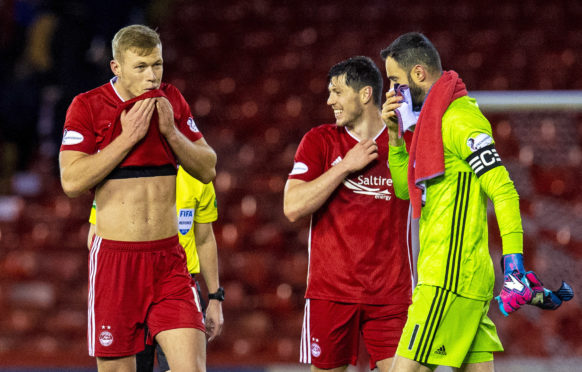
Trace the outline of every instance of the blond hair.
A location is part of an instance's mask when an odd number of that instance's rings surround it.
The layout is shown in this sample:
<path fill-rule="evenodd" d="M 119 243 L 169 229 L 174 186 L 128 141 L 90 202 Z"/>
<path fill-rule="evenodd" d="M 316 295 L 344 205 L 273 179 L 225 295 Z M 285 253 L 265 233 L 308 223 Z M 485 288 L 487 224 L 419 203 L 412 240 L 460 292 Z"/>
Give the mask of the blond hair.
<path fill-rule="evenodd" d="M 112 41 L 112 49 L 113 59 L 121 61 L 124 51 L 131 50 L 142 56 L 150 54 L 154 48 L 161 47 L 161 41 L 159 35 L 155 30 L 143 25 L 130 25 L 119 30 L 115 35 Z"/>

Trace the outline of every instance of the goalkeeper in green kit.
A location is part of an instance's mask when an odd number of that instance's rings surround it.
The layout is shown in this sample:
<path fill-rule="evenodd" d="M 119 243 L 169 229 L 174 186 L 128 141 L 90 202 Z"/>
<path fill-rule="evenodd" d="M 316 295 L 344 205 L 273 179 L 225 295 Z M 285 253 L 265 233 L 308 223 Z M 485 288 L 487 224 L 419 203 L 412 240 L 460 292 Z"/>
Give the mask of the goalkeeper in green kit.
<path fill-rule="evenodd" d="M 532 304 L 545 309 L 554 309 L 574 295 L 565 282 L 558 292 L 546 290 L 533 272 L 526 272 L 523 266 L 523 239 L 518 194 L 495 148 L 490 124 L 480 111 L 475 100 L 469 97 L 464 84 L 455 71 L 442 71 L 440 56 L 431 42 L 421 33 L 409 33 L 401 36 L 381 52 L 391 88 L 381 114 L 389 130 L 389 158 L 396 196 L 403 199 L 410 198 L 414 218 L 419 218 L 418 285 L 415 289 L 406 324 L 397 349 L 392 371 L 428 371 L 444 365 L 468 371 L 493 371 L 493 352 L 503 351 L 495 326 L 487 315 L 494 285 L 494 267 L 489 253 L 487 223 L 487 198 L 491 199 L 494 205 L 503 244 L 504 285 L 497 299 L 501 312 L 507 315 L 525 304 Z M 407 130 L 415 131 L 408 151 L 401 135 Z"/>

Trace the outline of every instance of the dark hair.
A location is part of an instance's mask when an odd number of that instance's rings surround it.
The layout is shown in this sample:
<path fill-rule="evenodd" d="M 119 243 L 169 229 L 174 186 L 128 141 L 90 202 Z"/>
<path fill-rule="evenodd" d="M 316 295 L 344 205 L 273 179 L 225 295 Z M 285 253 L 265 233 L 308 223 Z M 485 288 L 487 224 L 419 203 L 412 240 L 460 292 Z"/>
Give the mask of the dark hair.
<path fill-rule="evenodd" d="M 364 87 L 368 86 L 372 87 L 373 102 L 377 107 L 381 107 L 381 98 L 383 83 L 383 79 L 381 73 L 376 65 L 369 57 L 361 56 L 355 56 L 339 63 L 333 66 L 328 73 L 328 84 L 333 77 L 341 76 L 345 74 L 346 84 L 357 92 Z"/>
<path fill-rule="evenodd" d="M 440 57 L 438 51 L 426 36 L 417 32 L 410 32 L 400 36 L 386 48 L 382 50 L 380 54 L 384 61 L 389 57 L 393 59 L 408 73 L 415 65 L 420 64 L 432 73 L 441 73 L 442 69 Z"/>

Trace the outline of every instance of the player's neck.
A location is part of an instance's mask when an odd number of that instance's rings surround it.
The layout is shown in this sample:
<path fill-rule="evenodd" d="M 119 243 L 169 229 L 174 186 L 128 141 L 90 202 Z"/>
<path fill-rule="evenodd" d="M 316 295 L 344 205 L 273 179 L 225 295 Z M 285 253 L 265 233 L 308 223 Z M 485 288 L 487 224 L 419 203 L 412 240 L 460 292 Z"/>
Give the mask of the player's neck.
<path fill-rule="evenodd" d="M 360 140 L 371 139 L 375 138 L 381 131 L 385 125 L 381 118 L 381 114 L 379 110 L 369 110 L 364 112 L 359 120 L 350 128 L 347 129 Z"/>
<path fill-rule="evenodd" d="M 135 97 L 135 96 L 131 94 L 128 90 L 126 90 L 120 82 L 120 78 L 118 77 L 113 83 L 114 88 L 117 93 L 119 97 L 123 99 L 123 101 L 127 101 L 130 100 Z"/>

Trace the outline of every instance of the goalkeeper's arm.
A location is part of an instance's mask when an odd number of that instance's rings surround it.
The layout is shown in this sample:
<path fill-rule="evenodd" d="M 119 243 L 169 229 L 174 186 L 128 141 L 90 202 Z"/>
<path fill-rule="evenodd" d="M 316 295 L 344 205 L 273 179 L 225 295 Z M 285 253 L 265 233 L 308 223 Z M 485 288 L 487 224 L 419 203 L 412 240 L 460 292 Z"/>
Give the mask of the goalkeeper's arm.
<path fill-rule="evenodd" d="M 408 181 L 408 166 L 409 156 L 404 141 L 402 141 L 400 146 L 389 145 L 389 157 L 388 159 L 390 172 L 392 177 L 395 194 L 398 199 L 409 200 Z"/>
<path fill-rule="evenodd" d="M 479 179 L 482 188 L 486 194 L 491 200 L 494 206 L 503 246 L 503 255 L 523 253 L 523 232 L 519 204 L 519 197 L 506 169 L 504 166 L 498 166 L 481 175 Z"/>
<path fill-rule="evenodd" d="M 531 301 L 533 293 L 525 276 L 526 271 L 523 266 L 523 233 L 519 205 L 519 197 L 506 169 L 501 163 L 501 161 L 494 150 L 493 145 L 478 150 L 467 158 L 467 162 L 471 165 L 479 179 L 481 187 L 488 197 L 492 200 L 495 210 L 503 246 L 503 256 L 502 263 L 504 274 L 504 284 L 500 294 L 496 298 L 499 303 L 500 311 L 505 315 L 517 310 L 523 305 Z"/>

